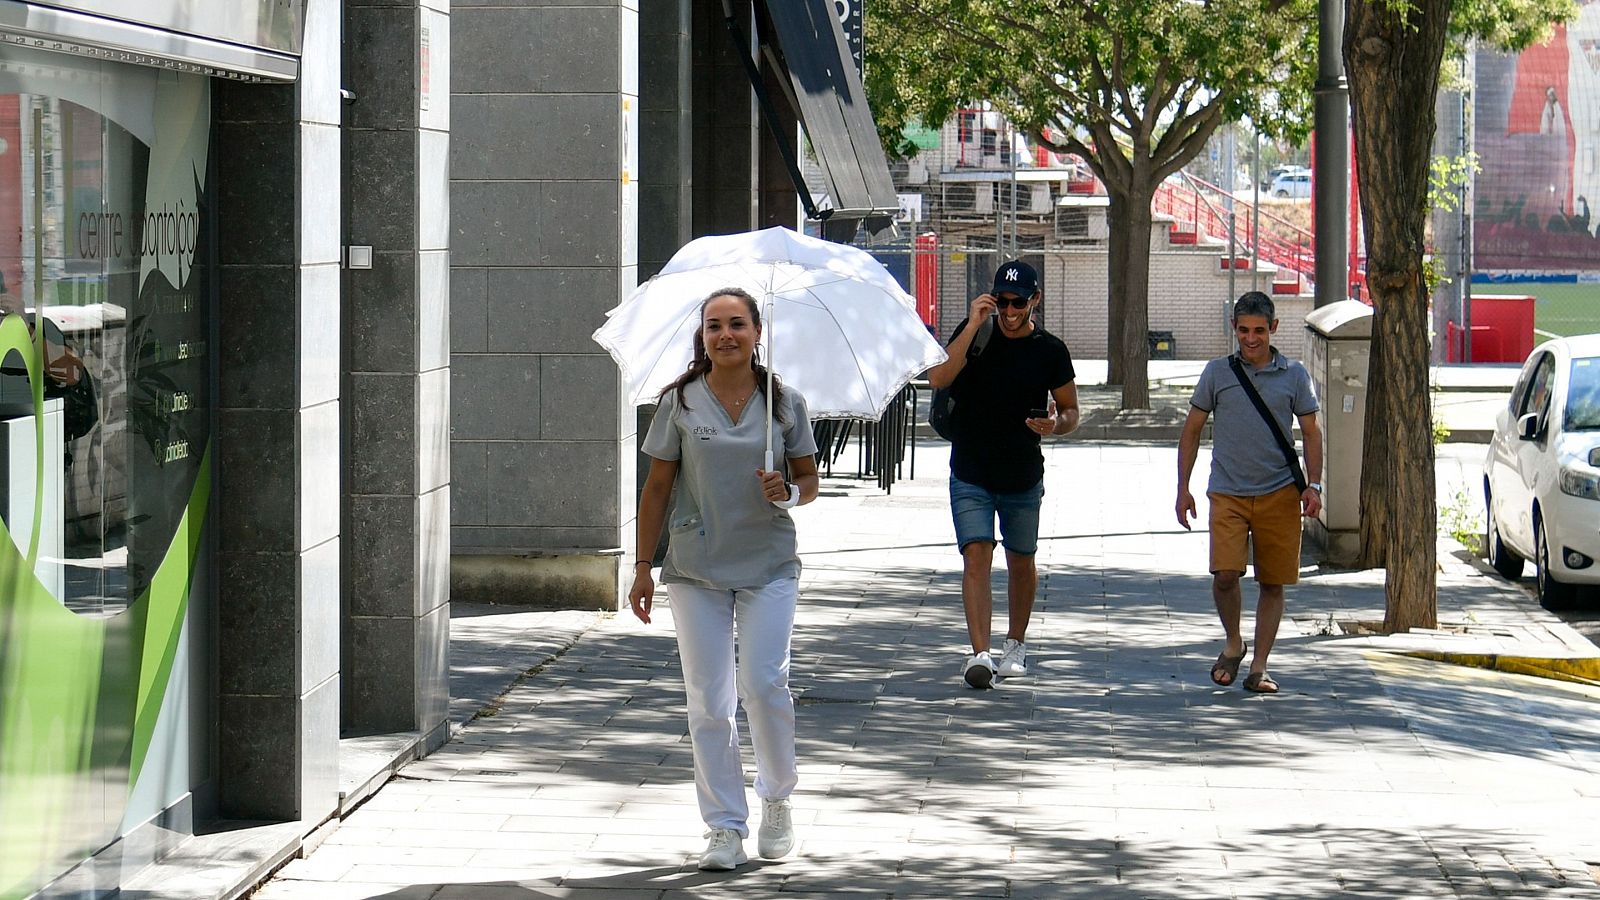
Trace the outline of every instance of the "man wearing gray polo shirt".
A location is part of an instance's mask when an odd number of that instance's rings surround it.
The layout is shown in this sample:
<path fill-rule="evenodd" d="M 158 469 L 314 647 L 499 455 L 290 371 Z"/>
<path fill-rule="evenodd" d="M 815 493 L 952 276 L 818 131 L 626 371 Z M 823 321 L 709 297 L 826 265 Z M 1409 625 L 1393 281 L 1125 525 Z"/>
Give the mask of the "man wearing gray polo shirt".
<path fill-rule="evenodd" d="M 1212 462 L 1208 488 L 1212 595 L 1225 631 L 1226 643 L 1210 672 L 1214 684 L 1232 686 L 1247 650 L 1240 625 L 1242 594 L 1239 582 L 1250 555 L 1259 589 L 1254 636 L 1256 648 L 1243 687 L 1255 693 L 1276 693 L 1279 687 L 1265 669 L 1284 609 L 1284 588 L 1298 580 L 1302 516 L 1316 517 L 1321 505 L 1322 440 L 1316 414 L 1319 408 L 1309 374 L 1299 362 L 1284 358 L 1269 342 L 1278 325 L 1271 297 L 1253 290 L 1235 301 L 1232 318 L 1244 377 L 1248 377 L 1285 436 L 1291 435 L 1292 420 L 1298 419 L 1304 441 L 1304 489 L 1296 485 L 1296 472 L 1226 357 L 1210 360 L 1197 383 L 1179 444 L 1176 515 L 1186 530 L 1197 510 L 1188 486 L 1206 420 L 1214 414 Z"/>

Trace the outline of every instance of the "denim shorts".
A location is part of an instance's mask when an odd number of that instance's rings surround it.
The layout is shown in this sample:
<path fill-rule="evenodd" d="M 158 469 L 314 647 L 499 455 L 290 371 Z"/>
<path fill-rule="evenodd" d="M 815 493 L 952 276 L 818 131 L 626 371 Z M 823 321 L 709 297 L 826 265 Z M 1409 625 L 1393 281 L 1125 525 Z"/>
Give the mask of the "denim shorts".
<path fill-rule="evenodd" d="M 1040 513 L 1044 489 L 1042 480 L 1031 488 L 1011 493 L 995 493 L 952 476 L 950 480 L 951 506 L 958 548 L 963 550 L 967 544 L 979 540 L 995 543 L 995 520 L 998 515 L 1002 543 L 1007 551 L 1022 555 L 1034 555 L 1037 550 Z"/>

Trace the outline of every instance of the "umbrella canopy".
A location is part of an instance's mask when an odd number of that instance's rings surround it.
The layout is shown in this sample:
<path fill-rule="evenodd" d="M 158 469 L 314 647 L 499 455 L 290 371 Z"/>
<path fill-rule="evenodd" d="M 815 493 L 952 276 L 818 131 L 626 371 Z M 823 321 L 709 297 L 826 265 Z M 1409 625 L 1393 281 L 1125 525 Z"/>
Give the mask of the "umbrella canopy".
<path fill-rule="evenodd" d="M 636 289 L 592 336 L 619 363 L 627 399 L 635 405 L 653 402 L 662 388 L 684 372 L 692 358 L 692 335 L 700 324 L 700 305 L 713 290 L 738 286 L 753 295 L 762 308 L 766 363 L 785 383 L 802 392 L 813 418 L 879 418 L 895 395 L 913 378 L 947 357 L 916 314 L 914 301 L 876 259 L 858 248 L 811 238 L 780 226 L 755 232 L 705 237 L 686 244 L 657 275 Z"/>

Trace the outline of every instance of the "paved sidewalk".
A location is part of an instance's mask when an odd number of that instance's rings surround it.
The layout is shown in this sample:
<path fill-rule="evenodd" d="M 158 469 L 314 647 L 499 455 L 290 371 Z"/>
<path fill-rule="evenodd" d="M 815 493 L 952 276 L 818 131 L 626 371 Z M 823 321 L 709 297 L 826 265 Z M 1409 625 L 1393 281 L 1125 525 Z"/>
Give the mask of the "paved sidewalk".
<path fill-rule="evenodd" d="M 888 497 L 862 482 L 830 479 L 819 502 L 797 511 L 806 569 L 793 648 L 803 782 L 795 799 L 800 844 L 794 857 L 718 875 L 694 871 L 700 839 L 670 614 L 645 627 L 628 617 L 606 618 L 431 757 L 411 765 L 342 823 L 309 858 L 294 861 L 254 895 L 261 900 L 584 898 L 956 898 L 1600 897 L 1600 689 L 1408 658 L 1396 650 L 1471 647 L 1531 655 L 1596 651 L 1522 592 L 1441 548 L 1441 632 L 1395 638 L 1346 636 L 1344 624 L 1382 619 L 1382 574 L 1306 572 L 1291 601 L 1271 668 L 1285 692 L 1270 698 L 1213 686 L 1205 674 L 1220 645 L 1205 569 L 1206 535 L 1179 530 L 1172 513 L 1175 449 L 1164 446 L 1063 441 L 1050 445 L 1030 675 L 978 693 L 960 682 L 964 634 L 940 442 L 923 444 L 916 481 L 900 481 Z M 1446 458 L 1440 478 L 1470 477 L 1470 464 Z"/>

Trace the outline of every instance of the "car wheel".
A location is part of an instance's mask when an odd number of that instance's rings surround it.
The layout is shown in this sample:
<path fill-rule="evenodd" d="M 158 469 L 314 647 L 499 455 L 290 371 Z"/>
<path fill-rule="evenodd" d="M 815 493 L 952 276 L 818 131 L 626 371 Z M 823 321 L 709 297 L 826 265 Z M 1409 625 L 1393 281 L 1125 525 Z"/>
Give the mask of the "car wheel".
<path fill-rule="evenodd" d="M 1488 560 L 1496 572 L 1509 579 L 1516 580 L 1520 578 L 1524 569 L 1524 559 L 1506 547 L 1500 536 L 1492 498 L 1486 495 L 1487 524 L 1486 541 Z"/>
<path fill-rule="evenodd" d="M 1276 193 L 1277 198 L 1287 198 L 1290 196 L 1288 191 L 1280 189 Z"/>
<path fill-rule="evenodd" d="M 1553 611 L 1569 609 L 1574 605 L 1576 598 L 1576 589 L 1574 585 L 1563 583 L 1556 579 L 1551 572 L 1549 543 L 1542 517 L 1535 520 L 1537 584 L 1540 603 L 1545 609 Z"/>

